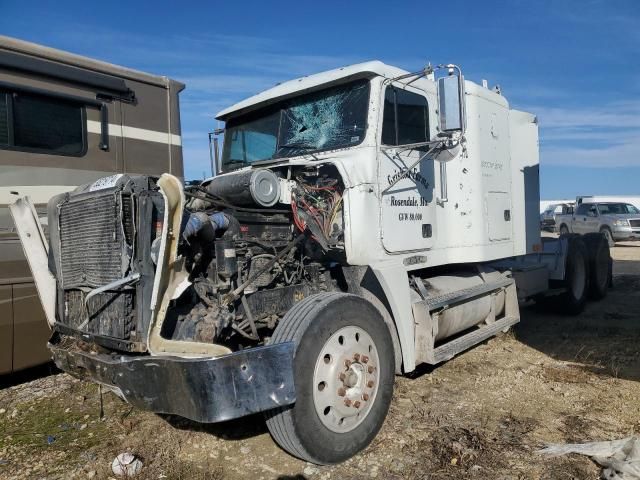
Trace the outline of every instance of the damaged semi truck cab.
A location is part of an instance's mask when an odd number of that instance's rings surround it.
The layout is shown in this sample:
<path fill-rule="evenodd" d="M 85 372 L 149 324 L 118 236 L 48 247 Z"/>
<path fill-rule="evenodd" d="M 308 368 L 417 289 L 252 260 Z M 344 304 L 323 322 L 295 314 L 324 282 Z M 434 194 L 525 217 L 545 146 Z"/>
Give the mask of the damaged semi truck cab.
<path fill-rule="evenodd" d="M 515 324 L 519 320 L 518 299 L 541 296 L 555 282 L 554 293 L 581 308 L 589 283 L 589 259 L 583 244 L 573 254 L 575 238 L 540 243 L 538 224 L 538 168 L 537 123 L 534 115 L 512 110 L 500 94 L 465 80 L 454 64 L 411 73 L 377 62 L 367 62 L 283 83 L 219 113 L 226 126 L 218 175 L 197 186 L 184 188 L 178 178 L 120 175 L 103 179 L 52 199 L 48 205 L 50 243 L 43 242 L 26 198 L 11 207 L 54 331 L 50 344 L 56 363 L 67 372 L 105 385 L 134 405 L 157 412 L 176 414 L 202 422 L 215 422 L 264 411 L 270 432 L 280 446 L 295 456 L 320 464 L 342 462 L 368 445 L 383 423 L 392 396 L 394 374 L 410 372 L 420 363 L 437 364 Z"/>

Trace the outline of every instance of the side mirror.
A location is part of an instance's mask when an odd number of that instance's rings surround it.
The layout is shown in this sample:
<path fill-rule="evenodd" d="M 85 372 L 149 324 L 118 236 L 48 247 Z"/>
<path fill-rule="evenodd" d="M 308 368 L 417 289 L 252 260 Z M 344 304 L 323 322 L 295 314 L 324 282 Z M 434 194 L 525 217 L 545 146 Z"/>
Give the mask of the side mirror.
<path fill-rule="evenodd" d="M 465 127 L 464 90 L 464 80 L 459 70 L 457 75 L 451 75 L 444 77 L 438 78 L 438 95 L 439 111 L 440 129 L 443 133 L 459 131 L 464 133 Z"/>
<path fill-rule="evenodd" d="M 214 177 L 218 175 L 222 172 L 222 168 L 220 151 L 219 144 L 219 136 L 224 134 L 225 128 L 218 128 L 213 131 L 208 133 L 209 143 L 209 149 L 211 169 L 211 176 Z"/>

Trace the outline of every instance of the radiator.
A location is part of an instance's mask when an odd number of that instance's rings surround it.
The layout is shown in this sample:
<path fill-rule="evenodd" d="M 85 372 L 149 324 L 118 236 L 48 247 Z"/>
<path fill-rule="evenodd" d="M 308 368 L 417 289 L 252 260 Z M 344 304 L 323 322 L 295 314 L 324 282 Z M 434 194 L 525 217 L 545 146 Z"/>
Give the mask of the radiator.
<path fill-rule="evenodd" d="M 63 289 L 82 287 L 99 287 L 124 277 L 127 273 L 133 235 L 133 226 L 131 197 L 112 192 L 98 196 L 75 198 L 60 205 L 59 213 L 61 284 Z"/>

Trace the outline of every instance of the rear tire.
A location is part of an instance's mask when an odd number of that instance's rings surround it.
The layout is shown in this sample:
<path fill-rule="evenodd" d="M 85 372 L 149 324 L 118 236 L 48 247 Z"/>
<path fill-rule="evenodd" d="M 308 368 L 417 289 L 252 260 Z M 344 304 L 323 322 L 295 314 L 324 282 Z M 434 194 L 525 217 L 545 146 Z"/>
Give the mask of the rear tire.
<path fill-rule="evenodd" d="M 382 426 L 391 401 L 395 369 L 393 344 L 388 328 L 377 309 L 369 302 L 358 296 L 341 293 L 321 293 L 302 300 L 289 311 L 278 324 L 271 341 L 273 343 L 295 341 L 294 366 L 294 379 L 297 401 L 291 406 L 266 412 L 267 425 L 273 438 L 284 450 L 301 459 L 318 464 L 334 464 L 346 460 L 367 447 Z"/>
<path fill-rule="evenodd" d="M 589 265 L 589 287 L 588 294 L 590 298 L 598 300 L 604 298 L 611 283 L 611 260 L 608 241 L 602 233 L 589 233 L 584 235 L 583 239 L 587 248 Z"/>
<path fill-rule="evenodd" d="M 560 227 L 559 232 L 560 235 L 569 235 L 570 233 L 568 227 L 564 224 L 563 223 Z"/>
<path fill-rule="evenodd" d="M 605 238 L 610 248 L 615 246 L 615 241 L 612 234 L 611 230 L 607 227 L 603 227 L 600 231 L 600 232 Z"/>
<path fill-rule="evenodd" d="M 566 292 L 550 298 L 557 310 L 570 315 L 577 315 L 583 311 L 587 298 L 589 283 L 589 270 L 588 253 L 585 243 L 579 235 L 569 235 L 567 239 L 568 241 L 568 247 L 565 270 L 565 278 L 560 281 L 551 282 L 552 288 L 564 288 Z"/>

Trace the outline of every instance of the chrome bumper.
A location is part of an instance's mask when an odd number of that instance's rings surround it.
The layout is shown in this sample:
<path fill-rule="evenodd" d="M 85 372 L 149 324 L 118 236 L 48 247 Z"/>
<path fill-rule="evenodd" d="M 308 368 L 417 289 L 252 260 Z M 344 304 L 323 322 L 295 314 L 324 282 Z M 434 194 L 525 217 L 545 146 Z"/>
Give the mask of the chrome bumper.
<path fill-rule="evenodd" d="M 612 235 L 615 241 L 638 240 L 640 240 L 640 228 L 623 227 L 613 228 Z"/>

